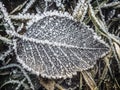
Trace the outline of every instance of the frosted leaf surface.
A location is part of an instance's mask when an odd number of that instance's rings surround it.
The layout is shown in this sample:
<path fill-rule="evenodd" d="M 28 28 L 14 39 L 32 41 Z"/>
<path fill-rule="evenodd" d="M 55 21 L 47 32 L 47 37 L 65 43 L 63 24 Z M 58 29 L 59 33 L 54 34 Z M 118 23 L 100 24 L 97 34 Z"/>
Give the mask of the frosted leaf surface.
<path fill-rule="evenodd" d="M 80 22 L 77 22 L 63 15 L 61 16 L 60 16 L 56 14 L 54 15 L 49 15 L 45 16 L 36 22 L 35 22 L 29 27 L 24 35 L 15 35 L 21 38 L 17 41 L 16 50 L 17 57 L 20 63 L 26 68 L 30 71 L 33 71 L 33 73 L 39 74 L 44 77 L 51 78 L 65 78 L 70 77 L 78 71 L 86 70 L 93 67 L 98 59 L 104 56 L 109 50 L 108 46 L 96 36 L 92 29 L 91 29 L 84 24 Z"/>

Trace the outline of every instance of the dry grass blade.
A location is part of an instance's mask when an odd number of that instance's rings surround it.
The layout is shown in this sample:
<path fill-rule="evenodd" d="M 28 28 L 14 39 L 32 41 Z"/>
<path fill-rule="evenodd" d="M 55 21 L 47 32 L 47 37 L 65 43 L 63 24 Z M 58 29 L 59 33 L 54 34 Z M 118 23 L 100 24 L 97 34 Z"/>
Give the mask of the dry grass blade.
<path fill-rule="evenodd" d="M 120 46 L 115 42 L 113 42 L 116 52 L 116 55 L 117 53 L 119 60 L 120 58 Z"/>
<path fill-rule="evenodd" d="M 19 5 L 11 12 L 9 13 L 12 14 L 16 12 L 19 11 L 24 7 L 27 2 L 26 0 L 24 3 Z"/>
<path fill-rule="evenodd" d="M 100 78 L 100 82 L 99 80 L 98 87 L 102 86 L 101 85 L 101 84 L 105 78 L 108 72 L 108 69 L 107 64 L 104 68 L 104 69 Z"/>
<path fill-rule="evenodd" d="M 79 90 L 82 90 L 83 82 L 83 78 L 81 72 L 80 75 L 80 81 Z"/>
<path fill-rule="evenodd" d="M 63 87 L 58 84 L 54 85 L 59 89 L 57 90 L 65 90 Z"/>
<path fill-rule="evenodd" d="M 119 70 L 120 72 L 120 61 L 119 61 L 117 56 L 115 52 L 115 47 L 113 45 L 113 41 L 117 43 L 119 46 L 120 44 L 119 37 L 117 41 L 117 38 L 112 35 L 108 32 L 108 29 L 105 22 L 103 22 L 98 18 L 95 16 L 94 10 L 93 10 L 91 5 L 89 3 L 89 15 L 93 23 L 98 30 L 99 34 L 107 38 L 108 39 L 111 46 L 112 51 L 118 64 Z"/>
<path fill-rule="evenodd" d="M 106 56 L 104 59 L 104 60 L 109 70 L 110 74 L 112 77 L 113 79 L 112 69 L 111 71 L 110 64 L 110 58 L 109 60 Z"/>
<path fill-rule="evenodd" d="M 40 85 L 41 83 L 42 87 L 43 85 L 46 90 L 54 90 L 55 88 L 55 81 L 51 80 L 47 80 L 47 81 L 46 83 L 46 80 L 45 80 L 41 78 L 40 81 Z"/>
<path fill-rule="evenodd" d="M 116 8 L 120 6 L 120 1 L 116 2 L 114 2 L 107 4 L 106 4 L 101 8 L 111 8 L 109 7 L 113 8 Z"/>
<path fill-rule="evenodd" d="M 81 72 L 83 76 L 86 83 L 87 83 L 91 90 L 98 90 L 98 88 L 95 82 L 92 77 L 91 73 L 87 71 L 83 71 Z"/>
<path fill-rule="evenodd" d="M 114 84 L 120 88 L 120 86 L 118 82 L 113 74 L 111 69 L 110 66 L 110 59 L 107 58 L 109 57 L 105 57 L 104 60 L 109 71 L 112 78 L 115 82 L 116 83 Z M 107 71 L 106 72 L 107 74 Z"/>
<path fill-rule="evenodd" d="M 89 15 L 95 27 L 96 27 L 100 30 L 102 31 L 100 32 L 103 36 L 108 37 L 106 34 L 107 34 L 105 30 L 106 30 L 103 23 L 101 22 L 103 21 L 98 20 L 98 19 L 95 15 L 95 14 L 94 10 L 93 10 L 91 5 L 89 3 Z"/>
<path fill-rule="evenodd" d="M 86 12 L 87 14 L 88 6 L 86 0 L 82 0 L 84 1 L 79 0 L 77 5 L 74 10 L 73 15 L 74 18 L 78 20 L 76 21 L 82 21 L 84 19 Z"/>
<path fill-rule="evenodd" d="M 108 32 L 108 29 L 105 23 L 106 22 L 103 22 L 98 18 L 95 16 L 95 14 L 94 10 L 93 10 L 91 5 L 89 3 L 89 15 L 95 27 L 98 28 L 101 35 L 105 36 L 105 37 L 114 41 L 120 45 L 120 42 L 119 37 L 116 37 Z"/>

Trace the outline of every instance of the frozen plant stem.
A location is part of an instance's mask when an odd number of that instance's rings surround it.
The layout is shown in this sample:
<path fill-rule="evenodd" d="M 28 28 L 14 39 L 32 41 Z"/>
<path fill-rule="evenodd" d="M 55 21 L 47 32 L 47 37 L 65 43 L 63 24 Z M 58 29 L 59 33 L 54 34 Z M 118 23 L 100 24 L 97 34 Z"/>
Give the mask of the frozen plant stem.
<path fill-rule="evenodd" d="M 17 85 L 21 84 L 21 82 L 17 80 L 10 80 L 4 83 L 4 84 L 0 86 L 0 90 L 2 90 L 3 87 L 8 84 L 19 84 Z"/>
<path fill-rule="evenodd" d="M 13 45 L 11 40 L 7 38 L 3 37 L 0 35 L 0 40 L 1 40 L 6 43 L 12 45 Z"/>
<path fill-rule="evenodd" d="M 25 14 L 28 10 L 34 3 L 36 0 L 28 0 L 28 2 L 22 12 L 22 14 Z"/>
<path fill-rule="evenodd" d="M 79 21 L 82 21 L 84 19 L 85 15 L 87 12 L 88 6 L 86 1 L 84 0 L 83 1 L 79 0 L 76 7 L 75 8 L 73 12 L 73 15 L 72 16 Z"/>
<path fill-rule="evenodd" d="M 16 30 L 15 29 L 12 23 L 10 17 L 9 19 L 9 15 L 6 9 L 2 3 L 1 1 L 0 4 L 0 10 L 2 13 L 5 21 L 9 26 L 12 31 Z"/>

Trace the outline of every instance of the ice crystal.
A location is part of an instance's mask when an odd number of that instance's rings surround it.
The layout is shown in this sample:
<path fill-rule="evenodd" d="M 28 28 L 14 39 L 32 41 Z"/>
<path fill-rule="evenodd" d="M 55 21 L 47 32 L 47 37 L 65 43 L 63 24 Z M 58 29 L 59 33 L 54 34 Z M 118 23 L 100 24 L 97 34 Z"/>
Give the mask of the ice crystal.
<path fill-rule="evenodd" d="M 71 77 L 78 71 L 86 70 L 93 67 L 98 59 L 104 56 L 109 50 L 108 46 L 101 40 L 99 39 L 92 29 L 91 29 L 83 23 L 75 21 L 71 18 L 65 14 L 60 13 L 56 12 L 49 12 L 39 17 L 39 20 L 35 21 L 34 22 L 30 27 L 28 27 L 26 32 L 24 35 L 20 35 L 15 33 L 10 33 L 20 38 L 15 44 L 15 50 L 18 61 L 27 69 L 32 72 L 39 75 L 39 74 L 44 77 L 51 78 L 64 78 Z"/>

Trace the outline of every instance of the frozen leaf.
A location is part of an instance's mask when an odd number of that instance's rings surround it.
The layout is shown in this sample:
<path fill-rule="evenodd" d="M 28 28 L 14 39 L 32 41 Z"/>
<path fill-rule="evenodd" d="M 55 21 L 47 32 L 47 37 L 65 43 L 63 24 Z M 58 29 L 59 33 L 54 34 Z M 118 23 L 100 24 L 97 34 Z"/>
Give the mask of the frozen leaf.
<path fill-rule="evenodd" d="M 109 50 L 108 46 L 101 40 L 98 37 L 93 31 L 93 30 L 81 22 L 78 22 L 72 19 L 69 15 L 56 12 L 49 12 L 39 17 L 39 20 L 35 20 L 35 22 L 30 26 L 28 28 L 25 34 L 24 35 L 20 35 L 15 33 L 14 35 L 20 38 L 16 43 L 16 54 L 17 58 L 22 65 L 27 69 L 32 72 L 39 75 L 39 74 L 44 77 L 51 78 L 64 78 L 71 77 L 78 71 L 86 70 L 93 67 L 98 59 L 104 56 Z"/>

